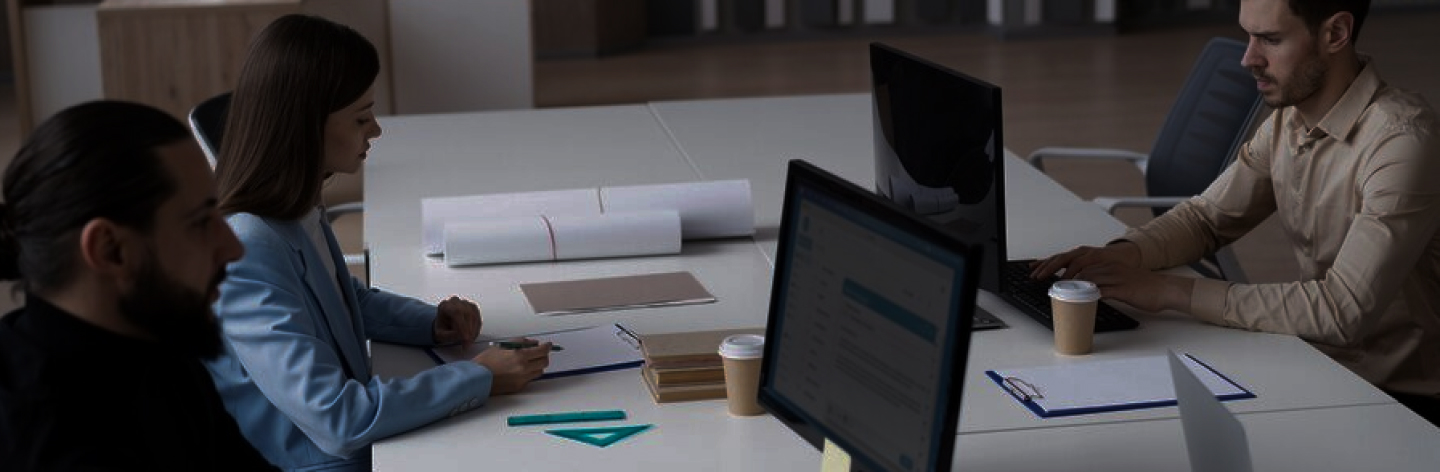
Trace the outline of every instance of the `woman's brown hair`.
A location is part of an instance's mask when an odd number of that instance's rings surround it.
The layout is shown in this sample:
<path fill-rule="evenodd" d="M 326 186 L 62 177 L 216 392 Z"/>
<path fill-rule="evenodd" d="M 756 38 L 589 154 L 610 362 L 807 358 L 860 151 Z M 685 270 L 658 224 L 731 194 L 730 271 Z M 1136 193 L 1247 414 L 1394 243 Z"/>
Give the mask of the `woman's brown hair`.
<path fill-rule="evenodd" d="M 302 217 L 320 203 L 325 126 L 329 115 L 355 102 L 370 88 L 379 72 L 378 53 L 372 44 L 353 29 L 322 18 L 298 14 L 281 17 L 266 27 L 251 44 L 232 96 L 216 166 L 220 211 L 225 214 L 244 212 L 263 217 L 292 220 Z"/>

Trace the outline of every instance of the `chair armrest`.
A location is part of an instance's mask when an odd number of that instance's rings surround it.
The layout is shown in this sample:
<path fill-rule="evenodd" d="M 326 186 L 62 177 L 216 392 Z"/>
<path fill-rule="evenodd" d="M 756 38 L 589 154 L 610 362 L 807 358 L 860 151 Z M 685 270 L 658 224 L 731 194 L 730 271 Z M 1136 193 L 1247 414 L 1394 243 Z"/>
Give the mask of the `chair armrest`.
<path fill-rule="evenodd" d="M 332 223 L 338 218 L 346 214 L 363 212 L 363 203 L 359 202 L 348 202 L 325 207 L 326 218 Z"/>
<path fill-rule="evenodd" d="M 343 254 L 344 263 L 347 265 L 366 265 L 368 258 L 366 254 Z"/>
<path fill-rule="evenodd" d="M 1043 171 L 1043 159 L 1094 159 L 1125 160 L 1133 163 L 1143 171 L 1149 154 L 1120 149 L 1096 148 L 1052 147 L 1043 147 L 1034 151 L 1026 157 L 1026 162 L 1035 168 Z"/>
<path fill-rule="evenodd" d="M 1168 208 L 1173 207 L 1189 199 L 1191 197 L 1096 197 L 1090 201 L 1104 208 L 1106 212 L 1113 215 L 1118 208 L 1127 207 Z"/>

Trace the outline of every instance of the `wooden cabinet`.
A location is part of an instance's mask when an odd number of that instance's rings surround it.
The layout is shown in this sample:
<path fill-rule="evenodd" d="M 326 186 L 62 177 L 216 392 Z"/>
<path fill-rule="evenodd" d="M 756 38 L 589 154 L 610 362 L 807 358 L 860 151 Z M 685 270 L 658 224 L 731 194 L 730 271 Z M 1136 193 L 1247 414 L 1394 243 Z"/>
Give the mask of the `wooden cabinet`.
<path fill-rule="evenodd" d="M 595 56 L 625 51 L 642 45 L 647 35 L 646 24 L 646 5 L 644 0 L 532 0 L 535 52 L 538 57 Z"/>
<path fill-rule="evenodd" d="M 35 124 L 63 108 L 85 101 L 105 98 L 130 100 L 153 105 L 182 118 L 201 100 L 233 88 L 251 39 L 275 18 L 296 12 L 321 16 L 354 28 L 374 44 L 381 56 L 381 72 L 375 84 L 377 114 L 426 113 L 532 107 L 533 102 L 530 0 L 8 0 L 20 133 L 26 136 Z"/>
<path fill-rule="evenodd" d="M 252 37 L 277 17 L 301 11 L 301 0 L 106 0 L 99 5 L 96 14 L 104 97 L 129 100 L 152 105 L 183 118 L 196 103 L 234 87 L 240 67 Z"/>

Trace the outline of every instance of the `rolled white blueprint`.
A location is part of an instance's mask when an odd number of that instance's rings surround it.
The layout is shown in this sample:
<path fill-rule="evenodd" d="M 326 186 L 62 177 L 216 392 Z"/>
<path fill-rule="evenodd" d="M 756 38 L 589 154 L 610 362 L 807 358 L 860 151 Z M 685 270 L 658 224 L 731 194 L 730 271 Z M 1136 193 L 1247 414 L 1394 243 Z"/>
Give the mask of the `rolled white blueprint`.
<path fill-rule="evenodd" d="M 672 210 L 680 214 L 683 239 L 700 239 L 751 235 L 754 231 L 754 212 L 749 183 L 746 179 L 618 187 L 611 187 L 431 198 L 422 199 L 422 245 L 426 255 L 442 254 L 447 244 L 444 237 L 445 224 L 489 218 L 516 216 L 571 216 L 657 210 Z"/>
<path fill-rule="evenodd" d="M 680 253 L 682 243 L 682 222 L 679 213 L 671 210 L 632 212 L 611 212 L 599 215 L 565 215 L 548 217 L 553 229 L 557 260 L 591 258 Z"/>
<path fill-rule="evenodd" d="M 427 256 L 441 254 L 446 243 L 443 233 L 448 222 L 481 220 L 501 217 L 579 215 L 601 214 L 597 188 L 581 189 L 427 198 L 421 201 L 422 225 L 422 245 Z"/>
<path fill-rule="evenodd" d="M 524 217 L 502 217 L 486 218 L 446 224 L 443 229 L 445 245 L 445 261 L 448 266 L 550 260 L 554 257 L 550 228 L 544 216 L 528 216 Z"/>
<path fill-rule="evenodd" d="M 600 188 L 602 212 L 611 212 L 654 210 L 674 210 L 680 213 L 683 239 L 702 239 L 753 235 L 754 231 L 754 213 L 749 180 L 728 180 L 686 183 Z"/>
<path fill-rule="evenodd" d="M 454 266 L 665 254 L 679 253 L 681 246 L 680 216 L 675 211 L 647 211 L 585 215 L 499 217 L 448 223 L 443 230 L 446 266 Z"/>

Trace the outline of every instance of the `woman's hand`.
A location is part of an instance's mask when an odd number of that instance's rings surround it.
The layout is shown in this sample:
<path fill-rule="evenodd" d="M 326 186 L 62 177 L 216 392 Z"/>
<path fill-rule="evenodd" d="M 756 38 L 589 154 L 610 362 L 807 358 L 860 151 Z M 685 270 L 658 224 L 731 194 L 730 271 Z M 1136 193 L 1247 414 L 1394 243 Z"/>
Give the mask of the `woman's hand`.
<path fill-rule="evenodd" d="M 437 305 L 437 315 L 433 324 L 433 336 L 435 345 L 462 344 L 467 348 L 477 337 L 481 329 L 482 323 L 479 308 L 475 303 L 453 296 Z"/>

